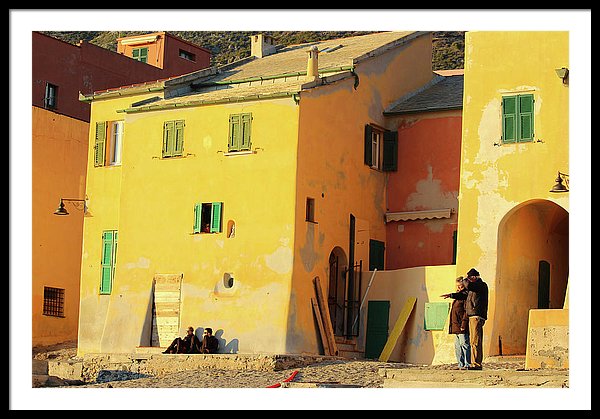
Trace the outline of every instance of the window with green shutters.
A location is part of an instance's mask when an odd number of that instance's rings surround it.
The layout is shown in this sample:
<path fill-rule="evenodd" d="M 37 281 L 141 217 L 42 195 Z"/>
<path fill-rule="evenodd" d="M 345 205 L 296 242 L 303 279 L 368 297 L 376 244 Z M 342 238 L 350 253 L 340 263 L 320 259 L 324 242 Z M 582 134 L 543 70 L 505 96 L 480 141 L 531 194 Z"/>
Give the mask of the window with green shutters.
<path fill-rule="evenodd" d="M 102 235 L 102 246 L 101 267 L 101 271 L 100 294 L 109 294 L 112 292 L 112 288 L 116 263 L 117 246 L 118 232 L 115 230 L 105 230 Z"/>
<path fill-rule="evenodd" d="M 134 48 L 132 51 L 132 58 L 138 61 L 142 62 L 147 63 L 148 59 L 148 48 L 146 47 L 144 48 Z"/>
<path fill-rule="evenodd" d="M 211 203 L 197 203 L 194 207 L 194 222 L 193 233 L 218 233 L 222 231 L 222 214 L 223 202 L 213 202 Z"/>
<path fill-rule="evenodd" d="M 94 167 L 121 165 L 121 154 L 124 126 L 124 121 L 102 121 L 96 123 L 95 131 L 94 154 Z"/>
<path fill-rule="evenodd" d="M 240 114 L 230 114 L 229 119 L 228 152 L 232 152 L 247 151 L 251 150 L 251 137 L 252 113 L 242 113 Z"/>
<path fill-rule="evenodd" d="M 534 135 L 534 96 L 531 94 L 522 94 L 524 95 L 504 96 L 502 100 L 502 143 L 508 143 L 529 142 L 533 141 Z"/>
<path fill-rule="evenodd" d="M 168 121 L 164 122 L 163 131 L 163 136 L 162 157 L 167 158 L 181 156 L 183 155 L 184 129 L 185 124 L 183 120 L 176 120 L 172 121 Z"/>
<path fill-rule="evenodd" d="M 391 171 L 397 171 L 398 153 L 398 142 L 397 131 L 384 130 L 366 123 L 364 134 L 364 163 L 372 168 L 386 172 Z"/>

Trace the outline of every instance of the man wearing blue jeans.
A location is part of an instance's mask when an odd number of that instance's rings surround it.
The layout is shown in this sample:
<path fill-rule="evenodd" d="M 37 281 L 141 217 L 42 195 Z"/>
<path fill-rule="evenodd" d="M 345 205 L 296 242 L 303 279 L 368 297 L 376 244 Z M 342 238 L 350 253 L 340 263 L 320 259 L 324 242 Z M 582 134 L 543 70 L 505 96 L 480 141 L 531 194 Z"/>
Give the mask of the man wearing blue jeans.
<path fill-rule="evenodd" d="M 455 334 L 455 339 L 454 343 L 455 349 L 455 353 L 459 369 L 467 369 L 471 361 L 471 355 L 469 335 L 469 319 L 464 308 L 464 304 L 468 293 L 465 288 L 463 282 L 463 277 L 459 276 L 456 280 L 456 292 L 440 295 L 444 298 L 453 298 L 450 314 L 449 329 L 449 334 Z"/>

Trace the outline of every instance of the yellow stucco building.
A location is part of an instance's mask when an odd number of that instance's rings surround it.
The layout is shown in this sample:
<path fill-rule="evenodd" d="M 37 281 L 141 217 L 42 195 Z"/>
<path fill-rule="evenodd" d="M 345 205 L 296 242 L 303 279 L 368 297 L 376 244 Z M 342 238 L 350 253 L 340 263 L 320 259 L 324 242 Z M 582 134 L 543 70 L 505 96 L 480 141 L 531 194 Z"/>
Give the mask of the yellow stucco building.
<path fill-rule="evenodd" d="M 528 338 L 529 315 L 553 318 L 546 326 L 552 327 L 554 356 L 568 367 L 568 297 L 569 257 L 569 195 L 568 191 L 569 151 L 569 33 L 558 31 L 466 32 L 462 150 L 459 205 L 457 274 L 463 275 L 474 266 L 490 288 L 488 319 L 484 327 L 484 355 L 526 354 Z M 561 310 L 561 320 L 556 320 L 556 311 L 546 315 L 545 310 Z M 558 192 L 551 191 L 557 182 L 564 187 Z M 530 342 L 535 331 L 530 330 Z M 534 321 L 538 326 L 544 322 Z"/>
<path fill-rule="evenodd" d="M 212 327 L 221 344 L 219 352 L 262 353 L 318 353 L 323 351 L 311 301 L 315 296 L 313 279 L 318 276 L 327 296 L 332 274 L 346 281 L 356 262 L 368 263 L 370 239 L 385 241 L 385 192 L 387 172 L 397 165 L 394 139 L 386 129 L 383 111 L 390 103 L 432 80 L 430 32 L 384 32 L 356 37 L 279 48 L 268 35 L 251 37 L 253 56 L 220 68 L 213 68 L 154 83 L 108 90 L 81 97 L 92 106 L 86 194 L 91 215 L 84 220 L 78 355 L 95 352 L 129 352 L 140 346 L 167 346 L 172 338 L 181 335 L 187 326 Z M 354 318 L 343 313 L 336 319 L 347 328 Z"/>

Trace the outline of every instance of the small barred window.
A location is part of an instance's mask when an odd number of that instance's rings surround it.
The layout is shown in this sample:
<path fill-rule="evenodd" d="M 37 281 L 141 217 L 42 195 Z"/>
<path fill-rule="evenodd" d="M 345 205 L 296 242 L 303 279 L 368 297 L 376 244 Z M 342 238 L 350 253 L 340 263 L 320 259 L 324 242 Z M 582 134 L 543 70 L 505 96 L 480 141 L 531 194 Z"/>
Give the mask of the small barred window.
<path fill-rule="evenodd" d="M 58 317 L 64 317 L 64 289 L 55 288 L 49 287 L 44 287 L 44 296 L 43 311 L 43 315 Z"/>

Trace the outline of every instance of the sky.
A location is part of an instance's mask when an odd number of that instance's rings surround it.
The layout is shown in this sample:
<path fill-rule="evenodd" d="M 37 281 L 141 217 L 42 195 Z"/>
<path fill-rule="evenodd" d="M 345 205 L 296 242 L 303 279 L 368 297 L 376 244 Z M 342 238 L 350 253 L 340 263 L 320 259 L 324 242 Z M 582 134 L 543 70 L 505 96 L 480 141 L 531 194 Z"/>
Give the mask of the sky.
<path fill-rule="evenodd" d="M 514 10 L 394 9 L 264 9 L 260 10 L 216 9 L 80 9 L 9 9 L 10 126 L 9 191 L 10 215 L 10 341 L 9 408 L 14 410 L 91 409 L 166 409 L 205 408 L 204 396 L 211 407 L 226 406 L 232 410 L 269 409 L 335 409 L 438 410 L 453 409 L 460 398 L 466 397 L 460 408 L 491 409 L 521 409 L 590 410 L 590 316 L 591 240 L 590 234 L 591 124 L 591 9 Z M 27 343 L 24 349 L 16 345 L 31 341 L 31 280 L 31 260 L 31 77 L 31 31 L 187 30 L 192 31 L 292 31 L 297 30 L 334 31 L 429 30 L 433 31 L 506 30 L 569 30 L 570 50 L 570 213 L 571 249 L 570 276 L 575 284 L 569 290 L 571 306 L 576 304 L 581 316 L 571 320 L 571 341 L 577 336 L 577 345 L 570 345 L 570 388 L 542 390 L 530 389 L 430 389 L 419 391 L 380 389 L 374 392 L 363 389 L 353 392 L 319 389 L 317 393 L 299 390 L 278 391 L 276 398 L 267 390 L 178 389 L 130 390 L 111 389 L 108 403 L 98 404 L 99 393 L 106 399 L 105 389 L 31 389 L 31 357 Z"/>

